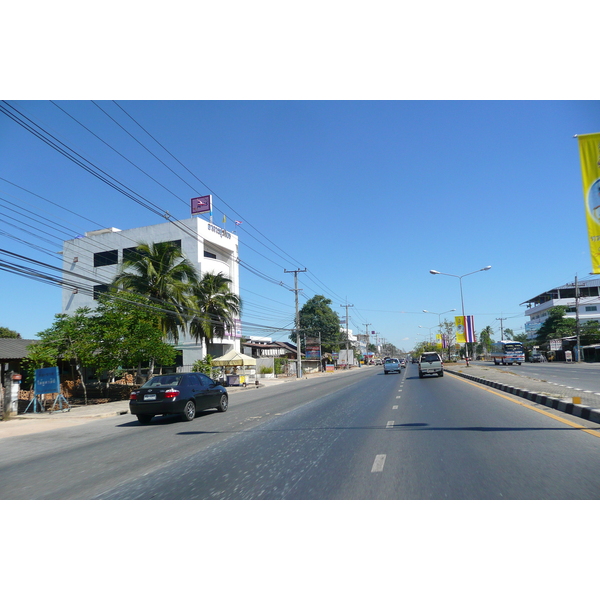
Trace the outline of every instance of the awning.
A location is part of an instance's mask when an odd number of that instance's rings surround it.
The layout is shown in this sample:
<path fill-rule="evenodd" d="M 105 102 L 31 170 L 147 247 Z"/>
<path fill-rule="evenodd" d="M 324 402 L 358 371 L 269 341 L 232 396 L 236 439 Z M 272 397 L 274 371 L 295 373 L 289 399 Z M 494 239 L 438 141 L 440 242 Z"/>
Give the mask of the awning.
<path fill-rule="evenodd" d="M 223 356 L 213 359 L 212 364 L 215 366 L 256 366 L 256 360 L 250 356 L 240 353 L 234 350 L 231 350 Z"/>

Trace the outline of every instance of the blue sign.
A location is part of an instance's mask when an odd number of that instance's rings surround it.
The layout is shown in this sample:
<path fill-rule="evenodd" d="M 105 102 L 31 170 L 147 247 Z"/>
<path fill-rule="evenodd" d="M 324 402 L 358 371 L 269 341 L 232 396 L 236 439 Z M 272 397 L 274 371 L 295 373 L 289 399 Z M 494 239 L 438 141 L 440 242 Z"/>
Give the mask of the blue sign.
<path fill-rule="evenodd" d="M 60 384 L 58 367 L 48 367 L 50 368 L 35 369 L 34 394 L 38 395 L 45 394 L 60 393 Z"/>

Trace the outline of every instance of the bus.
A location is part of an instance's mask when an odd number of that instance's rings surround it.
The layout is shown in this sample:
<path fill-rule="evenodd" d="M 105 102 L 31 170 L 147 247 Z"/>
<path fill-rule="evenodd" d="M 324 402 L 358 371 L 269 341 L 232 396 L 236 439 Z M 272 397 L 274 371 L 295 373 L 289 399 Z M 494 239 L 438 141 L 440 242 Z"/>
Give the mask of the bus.
<path fill-rule="evenodd" d="M 493 344 L 492 347 L 491 357 L 493 358 L 495 365 L 502 364 L 511 364 L 515 363 L 518 365 L 525 361 L 525 357 L 523 344 L 520 342 L 509 340 L 502 340 Z"/>

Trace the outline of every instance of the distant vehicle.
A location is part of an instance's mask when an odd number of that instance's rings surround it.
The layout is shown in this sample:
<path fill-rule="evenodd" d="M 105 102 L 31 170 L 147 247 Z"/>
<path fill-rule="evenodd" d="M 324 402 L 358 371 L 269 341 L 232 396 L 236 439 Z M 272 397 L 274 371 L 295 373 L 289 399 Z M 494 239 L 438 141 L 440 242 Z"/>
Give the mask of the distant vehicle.
<path fill-rule="evenodd" d="M 185 421 L 191 421 L 195 418 L 196 413 L 206 409 L 215 408 L 220 412 L 225 412 L 228 407 L 228 394 L 225 388 L 207 376 L 201 373 L 195 372 L 155 376 L 137 390 L 131 393 L 129 405 L 131 414 L 136 415 L 140 424 L 148 424 L 155 415 L 165 415 L 180 414 Z"/>
<path fill-rule="evenodd" d="M 435 374 L 439 377 L 443 377 L 444 373 L 443 368 L 443 360 L 437 352 L 425 352 L 420 356 L 419 367 L 419 377 L 422 378 L 426 375 Z"/>
<path fill-rule="evenodd" d="M 394 372 L 401 373 L 401 364 L 397 358 L 387 358 L 384 363 L 384 374 L 386 374 Z"/>
<path fill-rule="evenodd" d="M 525 361 L 525 357 L 523 343 L 511 340 L 501 340 L 503 341 L 495 342 L 492 346 L 491 356 L 493 359 L 495 365 L 501 364 L 506 365 L 515 363 L 520 366 Z"/>
<path fill-rule="evenodd" d="M 376 359 L 375 364 L 378 365 L 382 365 L 383 363 L 382 359 Z"/>
<path fill-rule="evenodd" d="M 546 362 L 546 359 L 544 355 L 540 353 L 532 353 L 529 358 L 530 363 L 531 362 Z"/>

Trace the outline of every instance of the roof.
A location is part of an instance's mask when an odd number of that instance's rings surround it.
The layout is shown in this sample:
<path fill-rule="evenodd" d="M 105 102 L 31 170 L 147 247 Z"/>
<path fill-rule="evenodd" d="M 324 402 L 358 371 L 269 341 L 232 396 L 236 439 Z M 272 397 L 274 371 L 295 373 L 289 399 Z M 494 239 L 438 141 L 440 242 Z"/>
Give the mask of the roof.
<path fill-rule="evenodd" d="M 38 340 L 14 338 L 0 338 L 0 360 L 15 360 L 24 358 L 28 355 L 27 347 Z"/>
<path fill-rule="evenodd" d="M 551 299 L 557 299 L 559 291 L 567 289 L 571 290 L 575 289 L 575 283 L 569 283 L 567 284 L 555 287 L 550 290 L 539 294 L 528 300 L 520 303 L 520 305 L 531 304 L 541 304 Z M 594 279 L 579 281 L 578 284 L 579 289 L 588 288 L 600 287 L 600 279 Z M 583 297 L 585 294 L 581 294 Z"/>

